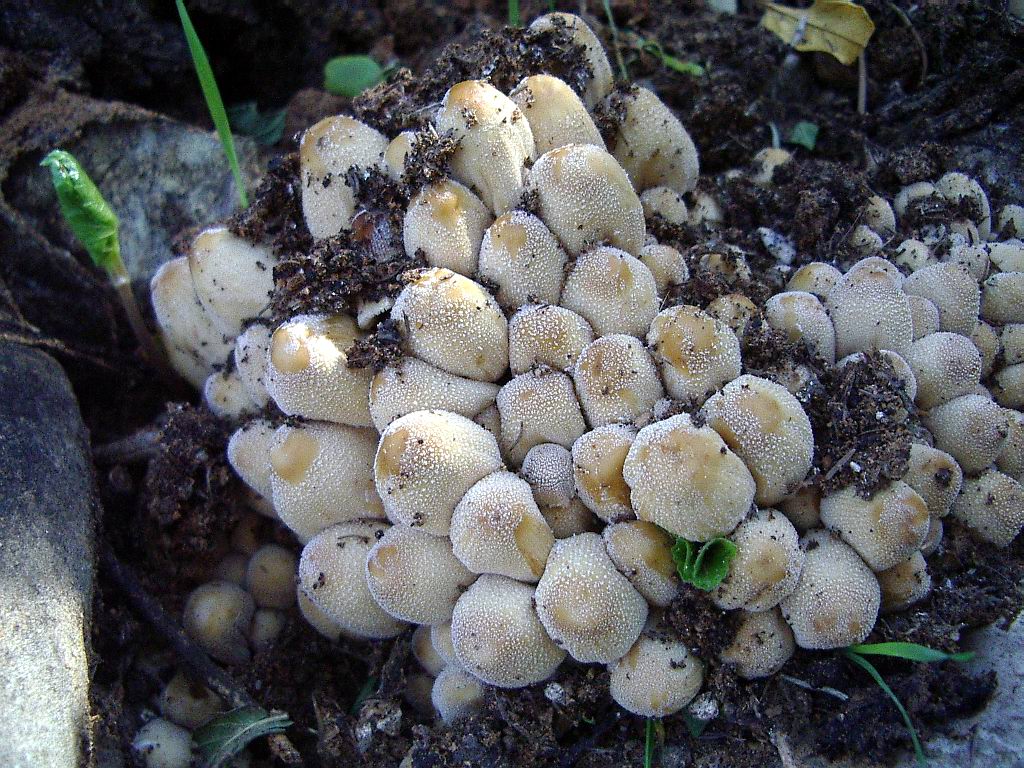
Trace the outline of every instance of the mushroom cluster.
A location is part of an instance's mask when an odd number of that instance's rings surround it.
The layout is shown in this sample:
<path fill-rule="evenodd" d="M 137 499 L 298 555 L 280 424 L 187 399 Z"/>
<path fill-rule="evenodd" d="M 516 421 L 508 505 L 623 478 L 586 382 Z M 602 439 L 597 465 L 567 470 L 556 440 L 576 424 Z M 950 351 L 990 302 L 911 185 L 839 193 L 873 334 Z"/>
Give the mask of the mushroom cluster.
<path fill-rule="evenodd" d="M 430 130 L 458 140 L 447 177 L 415 193 L 404 215 L 403 247 L 426 261 L 393 299 L 362 302 L 353 316 L 300 314 L 272 328 L 257 320 L 273 290 L 271 250 L 215 228 L 199 236 L 189 257 L 167 264 L 153 280 L 154 306 L 171 359 L 218 413 L 244 422 L 231 438 L 227 456 L 261 510 L 283 522 L 304 546 L 297 566 L 300 608 L 319 631 L 331 637 L 391 638 L 416 625 L 412 647 L 427 676 L 415 684 L 448 723 L 474 710 L 488 685 L 515 689 L 549 679 L 566 659 L 608 665 L 612 698 L 632 713 L 658 718 L 684 708 L 701 689 L 704 664 L 660 620 L 681 586 L 670 551 L 677 536 L 699 543 L 726 536 L 738 549 L 728 576 L 710 596 L 719 609 L 740 612 L 740 629 L 721 657 L 743 677 L 771 676 L 799 648 L 833 649 L 864 641 L 882 611 L 899 610 L 924 598 L 930 587 L 925 558 L 940 545 L 942 518 L 950 513 L 993 546 L 1006 546 L 1024 525 L 1024 414 L 1024 359 L 1024 254 L 1022 208 L 1010 205 L 994 218 L 982 187 L 960 173 L 869 201 L 850 240 L 863 258 L 845 269 L 815 261 L 794 271 L 787 287 L 760 307 L 738 292 L 702 307 L 665 301 L 699 265 L 732 281 L 751 272 L 741 249 L 730 246 L 702 255 L 697 265 L 647 232 L 647 218 L 714 227 L 723 213 L 713 195 L 697 191 L 697 151 L 680 122 L 651 90 L 614 90 L 608 61 L 594 33 L 578 17 L 551 13 L 534 23 L 568 29 L 585 53 L 592 77 L 582 94 L 547 73 L 527 77 L 507 95 L 483 80 L 454 83 L 437 109 Z M 754 317 L 803 344 L 826 366 L 844 366 L 874 352 L 887 356 L 925 420 L 906 475 L 864 498 L 851 487 L 820 498 L 810 484 L 815 436 L 799 396 L 806 377 L 765 378 L 744 372 L 741 338 Z M 373 168 L 401 178 L 416 134 L 385 135 L 342 115 L 310 127 L 301 140 L 302 205 L 307 227 L 316 241 L 349 229 L 358 212 L 346 173 Z M 403 356 L 377 372 L 348 365 L 351 348 L 386 318 L 401 331 Z M 970 214 L 892 247 L 898 215 L 932 196 Z M 753 182 L 767 185 L 789 154 L 775 150 L 758 155 Z M 595 125 L 593 111 L 613 98 L 618 119 L 607 143 Z M 290 418 L 282 424 L 251 416 L 270 403 Z M 241 657 L 231 642 L 207 646 L 229 664 Z M 189 600 L 193 615 L 206 603 L 205 592 Z M 231 353 L 234 366 L 213 370 Z"/>

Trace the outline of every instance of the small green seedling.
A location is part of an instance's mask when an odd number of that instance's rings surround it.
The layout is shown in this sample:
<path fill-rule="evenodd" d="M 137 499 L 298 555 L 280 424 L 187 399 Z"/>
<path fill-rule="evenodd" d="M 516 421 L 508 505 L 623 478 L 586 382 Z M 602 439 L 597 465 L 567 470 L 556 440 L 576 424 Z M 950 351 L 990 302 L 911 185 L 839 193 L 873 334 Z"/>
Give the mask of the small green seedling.
<path fill-rule="evenodd" d="M 227 110 L 230 122 L 236 132 L 251 137 L 258 145 L 269 146 L 276 144 L 280 139 L 284 131 L 286 115 L 286 109 L 271 110 L 263 113 L 259 112 L 256 102 L 250 101 L 228 107 Z"/>
<path fill-rule="evenodd" d="M 802 146 L 810 151 L 814 150 L 819 131 L 819 126 L 814 123 L 806 121 L 800 121 L 793 126 L 789 133 L 787 140 L 788 143 Z"/>
<path fill-rule="evenodd" d="M 228 712 L 195 731 L 193 735 L 194 740 L 204 760 L 204 768 L 220 768 L 241 752 L 248 744 L 258 738 L 284 732 L 292 723 L 287 714 L 275 712 L 269 713 L 258 707 L 242 707 Z"/>
<path fill-rule="evenodd" d="M 76 238 L 86 250 L 94 264 L 105 271 L 120 300 L 147 362 L 173 379 L 175 375 L 171 372 L 161 347 L 156 342 L 145 325 L 131 286 L 131 279 L 121 256 L 119 240 L 119 221 L 116 214 L 76 158 L 68 152 L 58 149 L 50 152 L 40 164 L 50 170 L 53 184 L 63 216 Z"/>
<path fill-rule="evenodd" d="M 364 683 L 357 695 L 351 707 L 350 712 L 353 716 L 358 715 L 360 709 L 365 701 L 376 692 L 379 682 L 377 676 L 370 676 Z"/>
<path fill-rule="evenodd" d="M 727 539 L 719 537 L 704 543 L 694 542 L 678 537 L 672 550 L 672 556 L 681 580 L 709 593 L 722 582 L 728 574 L 730 564 L 737 552 L 737 546 Z"/>
<path fill-rule="evenodd" d="M 675 72 L 696 77 L 703 77 L 706 73 L 706 69 L 698 63 L 684 61 L 667 53 L 657 40 L 639 38 L 637 44 L 640 50 L 653 56 L 658 59 L 661 65 Z"/>
<path fill-rule="evenodd" d="M 643 763 L 644 768 L 652 768 L 654 760 L 655 746 L 655 720 L 652 718 L 646 718 L 645 727 L 645 743 Z"/>
<path fill-rule="evenodd" d="M 914 725 L 905 707 L 875 667 L 865 656 L 870 655 L 880 655 L 901 658 L 916 662 L 928 663 L 942 661 L 952 661 L 963 662 L 974 658 L 973 652 L 947 653 L 918 644 L 905 642 L 885 642 L 879 643 L 854 645 L 842 650 L 844 654 L 851 661 L 865 670 L 893 702 L 905 724 L 910 736 L 918 765 L 922 768 L 926 768 L 927 760 Z"/>
<path fill-rule="evenodd" d="M 328 92 L 350 98 L 354 98 L 366 90 L 382 82 L 388 72 L 377 62 L 367 55 L 346 55 L 329 59 L 324 68 L 324 87 Z"/>
<path fill-rule="evenodd" d="M 508 23 L 510 27 L 519 28 L 521 25 L 520 8 L 520 4 L 519 0 L 508 0 L 507 4 L 508 8 Z"/>
<path fill-rule="evenodd" d="M 602 0 L 605 13 L 612 35 L 613 47 L 621 81 L 625 82 L 630 80 L 629 72 L 623 56 L 619 36 L 619 30 L 615 21 L 611 6 L 610 0 Z"/>
<path fill-rule="evenodd" d="M 210 115 L 218 134 L 225 155 L 234 178 L 242 208 L 248 208 L 248 199 L 241 173 L 228 117 L 208 57 L 196 32 L 182 0 L 175 0 L 184 32 L 198 78 Z"/>

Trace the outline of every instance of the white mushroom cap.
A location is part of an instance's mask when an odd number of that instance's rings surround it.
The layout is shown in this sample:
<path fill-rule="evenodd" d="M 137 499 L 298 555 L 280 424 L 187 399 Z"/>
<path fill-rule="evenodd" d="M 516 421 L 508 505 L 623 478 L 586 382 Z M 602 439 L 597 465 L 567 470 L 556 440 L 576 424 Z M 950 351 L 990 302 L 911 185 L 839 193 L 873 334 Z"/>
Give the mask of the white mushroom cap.
<path fill-rule="evenodd" d="M 304 620 L 313 627 L 316 632 L 331 642 L 336 642 L 343 636 L 348 636 L 348 632 L 344 630 L 337 622 L 332 619 L 308 597 L 299 584 L 296 591 L 297 605 Z"/>
<path fill-rule="evenodd" d="M 1024 271 L 1024 240 L 1014 238 L 1005 241 L 988 244 L 988 252 L 991 263 L 1002 272 L 1015 272 Z"/>
<path fill-rule="evenodd" d="M 951 172 L 944 175 L 935 185 L 936 191 L 947 199 L 955 202 L 965 199 L 971 200 L 976 206 L 978 210 L 977 215 L 972 218 L 977 225 L 980 236 L 984 239 L 988 239 L 991 233 L 991 215 L 988 197 L 978 182 L 962 173 L 956 172 Z"/>
<path fill-rule="evenodd" d="M 916 200 L 936 195 L 938 194 L 934 185 L 928 182 L 916 182 L 902 188 L 896 195 L 893 201 L 893 205 L 896 215 L 902 218 L 905 214 L 910 203 Z"/>
<path fill-rule="evenodd" d="M 892 207 L 888 201 L 877 195 L 869 197 L 862 210 L 862 219 L 867 226 L 883 237 L 888 238 L 893 236 L 896 231 L 896 218 Z"/>
<path fill-rule="evenodd" d="M 926 267 L 935 264 L 937 260 L 928 245 L 920 240 L 911 238 L 903 241 L 896 247 L 893 262 L 898 265 L 904 267 L 913 273 Z"/>
<path fill-rule="evenodd" d="M 691 654 L 684 643 L 665 632 L 653 628 L 642 634 L 622 658 L 609 665 L 610 678 L 609 685 L 611 696 L 624 709 L 643 717 L 662 717 L 676 713 L 692 701 L 699 691 L 703 682 L 704 675 L 702 662 Z"/>
<path fill-rule="evenodd" d="M 739 340 L 736 335 L 728 326 L 694 306 L 680 305 L 662 311 L 653 319 L 647 341 L 655 360 L 659 363 L 666 389 L 671 397 L 681 400 L 691 399 L 701 402 L 721 386 L 740 375 L 741 367 Z"/>
<path fill-rule="evenodd" d="M 373 373 L 368 369 L 353 369 L 348 366 L 347 351 L 362 336 L 353 319 L 344 315 L 299 315 L 279 326 L 272 336 L 268 360 L 267 390 L 280 409 L 286 414 L 362 427 L 371 426 L 368 399 L 369 382 Z"/>
<path fill-rule="evenodd" d="M 926 557 L 936 552 L 941 544 L 943 536 L 943 523 L 941 518 L 933 515 L 930 519 L 929 531 L 921 548 L 921 554 Z"/>
<path fill-rule="evenodd" d="M 874 494 L 869 500 L 861 498 L 853 486 L 824 497 L 821 502 L 821 521 L 853 548 L 874 571 L 883 571 L 905 560 L 922 545 L 929 529 L 929 511 L 923 498 L 909 485 L 901 481 L 895 481 Z"/>
<path fill-rule="evenodd" d="M 270 454 L 273 436 L 276 429 L 269 421 L 260 419 L 246 423 L 233 433 L 227 445 L 227 458 L 232 467 L 245 483 L 257 493 L 269 499 L 272 494 Z"/>
<path fill-rule="evenodd" d="M 226 335 L 234 337 L 240 333 L 244 321 L 257 315 L 267 307 L 274 288 L 273 269 L 276 260 L 269 248 L 252 244 L 233 234 L 223 226 L 202 231 L 194 240 L 188 256 L 189 269 L 197 296 L 218 329 Z"/>
<path fill-rule="evenodd" d="M 934 436 L 936 446 L 952 455 L 966 474 L 978 473 L 993 463 L 1002 451 L 1008 435 L 1007 419 L 1004 409 L 991 400 L 976 394 L 970 394 L 959 397 L 933 409 L 924 419 L 925 425 Z"/>
<path fill-rule="evenodd" d="M 406 254 L 413 258 L 420 252 L 430 266 L 446 268 L 466 276 L 472 276 L 476 272 L 478 255 L 484 232 L 493 219 L 490 211 L 479 198 L 463 185 L 448 178 L 427 186 L 418 192 L 408 204 L 403 225 L 403 237 Z"/>
<path fill-rule="evenodd" d="M 977 477 L 965 480 L 962 492 L 954 504 L 952 510 L 953 516 L 970 528 L 980 538 L 998 547 L 1007 547 L 1020 532 L 1024 522 L 1024 487 L 1011 477 L 995 470 L 988 470 Z"/>
<path fill-rule="evenodd" d="M 354 192 L 345 182 L 345 176 L 352 167 L 368 168 L 381 166 L 388 143 L 387 138 L 372 128 L 348 116 L 340 115 L 323 119 L 305 131 L 300 142 L 302 209 L 307 226 L 314 239 L 327 238 L 348 229 L 355 210 Z"/>
<path fill-rule="evenodd" d="M 696 227 L 703 224 L 708 228 L 713 229 L 725 221 L 725 212 L 718 200 L 709 193 L 697 190 L 692 193 L 692 203 L 689 214 L 689 225 Z"/>
<path fill-rule="evenodd" d="M 1024 408 L 1024 364 L 1016 364 L 1003 369 L 995 375 L 992 387 L 992 392 L 999 404 L 1008 408 L 1019 409 Z"/>
<path fill-rule="evenodd" d="M 698 153 L 690 136 L 673 112 L 650 90 L 640 87 L 632 87 L 628 91 L 610 96 L 624 109 L 612 147 L 612 153 L 626 171 L 635 188 L 640 191 L 655 187 L 667 187 L 681 193 L 689 192 L 695 187 L 699 172 Z"/>
<path fill-rule="evenodd" d="M 659 216 L 669 223 L 678 226 L 689 224 L 690 215 L 685 201 L 680 193 L 673 189 L 663 186 L 656 186 L 643 191 L 640 195 L 641 202 L 645 217 L 649 219 L 655 216 Z"/>
<path fill-rule="evenodd" d="M 911 605 L 924 599 L 931 590 L 931 579 L 923 555 L 916 551 L 909 559 L 877 574 L 881 592 L 881 613 L 889 613 L 903 610 Z"/>
<path fill-rule="evenodd" d="M 578 498 L 574 498 L 567 507 L 551 506 L 541 506 L 540 510 L 552 531 L 556 539 L 563 539 L 583 533 L 600 531 L 599 519 Z"/>
<path fill-rule="evenodd" d="M 624 464 L 623 475 L 631 490 L 631 502 L 638 518 L 652 522 L 674 534 L 693 541 L 704 541 L 730 533 L 747 514 L 755 495 L 755 481 L 741 459 L 730 450 L 719 435 L 709 427 L 695 427 L 688 414 L 681 414 L 645 427 L 638 434 Z"/>
<path fill-rule="evenodd" d="M 410 353 L 453 374 L 483 381 L 497 381 L 508 367 L 508 331 L 506 319 L 493 297 L 479 284 L 447 269 L 431 268 L 420 271 L 403 289 L 391 311 L 391 318 L 404 332 Z"/>
<path fill-rule="evenodd" d="M 1003 206 L 998 215 L 995 230 L 1001 237 L 1018 238 L 1024 238 L 1024 206 L 1015 204 L 1008 204 Z"/>
<path fill-rule="evenodd" d="M 188 257 L 180 257 L 166 262 L 157 270 L 150 283 L 151 299 L 160 335 L 170 363 L 176 372 L 196 387 L 201 387 L 216 365 L 223 363 L 231 349 L 230 340 L 217 328 L 211 315 L 204 308 L 197 297 L 189 270 Z"/>
<path fill-rule="evenodd" d="M 192 764 L 193 750 L 192 736 L 189 730 L 162 718 L 154 718 L 140 728 L 133 738 L 131 747 L 141 766 L 148 768 L 188 768 Z"/>
<path fill-rule="evenodd" d="M 639 636 L 647 619 L 648 607 L 643 597 L 617 569 L 606 551 L 601 536 L 595 533 L 585 533 L 566 539 L 558 540 L 552 548 L 547 566 L 535 592 L 536 611 L 549 636 L 577 661 L 609 663 L 622 657 Z"/>
<path fill-rule="evenodd" d="M 1001 339 L 991 325 L 983 321 L 979 320 L 970 335 L 970 339 L 980 353 L 982 362 L 982 378 L 987 378 L 992 372 L 996 358 L 1001 350 Z"/>
<path fill-rule="evenodd" d="M 745 613 L 733 641 L 721 654 L 721 660 L 734 665 L 738 675 L 746 679 L 756 679 L 768 677 L 778 672 L 792 656 L 795 650 L 795 642 L 792 630 L 783 618 L 778 607 L 758 613 Z"/>
<path fill-rule="evenodd" d="M 870 256 L 876 254 L 882 249 L 884 244 L 881 236 L 874 230 L 865 224 L 860 224 L 855 227 L 848 238 L 849 245 L 853 248 L 854 252 L 862 256 Z"/>
<path fill-rule="evenodd" d="M 501 446 L 514 465 L 519 466 L 531 448 L 542 443 L 555 443 L 567 448 L 587 429 L 570 377 L 565 374 L 547 369 L 537 369 L 515 377 L 501 388 L 495 401 L 501 417 Z"/>
<path fill-rule="evenodd" d="M 260 608 L 288 609 L 295 603 L 295 576 L 297 559 L 291 551 L 277 544 L 264 544 L 249 559 L 246 575 L 245 586 L 254 599 L 256 604 Z"/>
<path fill-rule="evenodd" d="M 607 525 L 602 534 L 606 550 L 615 565 L 641 595 L 652 605 L 663 608 L 669 605 L 679 589 L 680 584 L 672 554 L 674 538 L 652 523 L 636 520 Z"/>
<path fill-rule="evenodd" d="M 450 533 L 454 554 L 470 571 L 480 574 L 487 573 L 502 575 L 522 581 L 535 583 L 540 578 L 555 538 L 534 500 L 529 484 L 509 471 L 498 471 L 483 478 L 471 487 L 456 507 L 452 518 Z"/>
<path fill-rule="evenodd" d="M 640 340 L 620 333 L 601 337 L 586 347 L 579 356 L 572 373 L 578 396 L 591 426 L 597 427 L 612 423 L 641 421 L 665 394 L 655 364 Z"/>
<path fill-rule="evenodd" d="M 981 316 L 993 324 L 1024 323 L 1024 272 L 1000 272 L 989 277 L 982 285 Z"/>
<path fill-rule="evenodd" d="M 584 317 L 598 335 L 622 333 L 642 337 L 657 313 L 659 304 L 656 281 L 652 273 L 640 260 L 617 248 L 600 247 L 579 256 L 567 278 L 561 300 L 562 305 Z"/>
<path fill-rule="evenodd" d="M 980 382 L 982 366 L 981 355 L 970 339 L 959 334 L 939 331 L 914 342 L 905 352 L 904 357 L 912 369 L 917 383 L 917 403 L 921 408 L 929 409 L 972 391 Z"/>
<path fill-rule="evenodd" d="M 392 422 L 382 433 L 373 466 L 377 490 L 392 521 L 415 527 L 436 536 L 447 536 L 452 514 L 458 502 L 472 485 L 485 476 L 501 468 L 502 461 L 496 440 L 486 429 L 462 416 L 444 411 L 415 411 Z"/>
<path fill-rule="evenodd" d="M 522 476 L 529 484 L 537 504 L 542 507 L 569 507 L 576 495 L 571 452 L 563 446 L 553 443 L 542 443 L 531 448 L 524 459 L 521 467 Z"/>
<path fill-rule="evenodd" d="M 468 80 L 456 84 L 447 91 L 434 120 L 439 132 L 452 131 L 459 144 L 451 159 L 451 167 L 455 178 L 476 192 L 485 205 L 497 215 L 503 214 L 516 205 L 522 193 L 524 166 L 535 157 L 535 144 L 529 124 L 514 101 L 483 80 Z"/>
<path fill-rule="evenodd" d="M 585 105 L 572 89 L 563 80 L 546 74 L 525 77 L 510 94 L 510 98 L 517 104 L 529 123 L 538 155 L 568 144 L 593 144 L 604 149 L 604 142 Z"/>
<path fill-rule="evenodd" d="M 224 709 L 223 701 L 213 692 L 200 683 L 191 679 L 179 669 L 161 692 L 159 698 L 159 708 L 162 715 L 169 720 L 185 728 L 196 729 L 206 724 Z"/>
<path fill-rule="evenodd" d="M 736 556 L 730 564 L 728 574 L 711 595 L 715 605 L 724 610 L 743 609 L 754 613 L 768 610 L 776 606 L 796 588 L 805 557 L 799 545 L 799 536 L 793 524 L 783 515 L 774 509 L 758 510 L 749 518 L 741 523 L 729 537 L 737 549 Z"/>
<path fill-rule="evenodd" d="M 572 463 L 576 492 L 581 502 L 606 522 L 614 522 L 635 518 L 630 503 L 630 489 L 623 477 L 623 464 L 638 432 L 630 425 L 609 424 L 598 428 L 581 436 L 572 446 Z"/>
<path fill-rule="evenodd" d="M 792 161 L 792 155 L 789 151 L 779 148 L 767 147 L 757 152 L 753 158 L 754 172 L 751 176 L 751 181 L 760 186 L 771 186 L 774 172 L 776 168 Z"/>
<path fill-rule="evenodd" d="M 940 263 L 925 267 L 906 277 L 903 282 L 903 289 L 908 294 L 921 296 L 930 300 L 936 305 L 939 313 L 941 330 L 969 335 L 977 324 L 980 308 L 980 292 L 977 282 L 967 270 L 960 265 L 949 263 Z"/>
<path fill-rule="evenodd" d="M 901 479 L 916 491 L 924 501 L 931 516 L 943 517 L 949 513 L 952 504 L 959 493 L 963 482 L 963 471 L 950 454 L 933 447 L 915 443 L 911 445 L 907 474 Z"/>
<path fill-rule="evenodd" d="M 598 243 L 605 242 L 630 254 L 637 254 L 645 241 L 645 225 L 641 203 L 624 170 L 612 156 L 596 145 L 566 145 L 540 156 L 529 172 L 526 186 L 536 194 L 539 215 L 571 255 L 577 255 Z"/>
<path fill-rule="evenodd" d="M 219 371 L 211 374 L 203 384 L 203 401 L 213 414 L 223 419 L 232 420 L 239 420 L 244 416 L 257 410 L 258 406 L 249 395 L 236 371 Z"/>
<path fill-rule="evenodd" d="M 273 507 L 281 519 L 303 543 L 332 524 L 360 518 L 384 518 L 384 510 L 373 484 L 373 463 L 377 435 L 371 430 L 325 423 L 308 423 L 301 426 L 282 426 L 275 433 L 270 454 Z"/>
<path fill-rule="evenodd" d="M 779 384 L 752 375 L 744 375 L 733 380 L 704 404 L 701 413 L 708 426 L 718 432 L 733 451 L 742 459 L 757 485 L 756 502 L 762 505 L 775 504 L 797 489 L 811 467 L 814 443 L 810 421 L 797 399 Z"/>
<path fill-rule="evenodd" d="M 773 295 L 765 305 L 765 318 L 772 327 L 785 333 L 790 341 L 794 342 L 802 340 L 806 342 L 813 352 L 829 363 L 835 361 L 835 330 L 828 314 L 819 299 L 809 292 L 791 291 Z"/>
<path fill-rule="evenodd" d="M 431 642 L 436 652 L 444 661 L 447 667 L 452 667 L 459 668 L 461 665 L 455 652 L 452 636 L 450 621 L 442 624 L 437 624 L 430 626 L 430 630 Z"/>
<path fill-rule="evenodd" d="M 407 130 L 399 133 L 395 138 L 390 141 L 385 150 L 383 158 L 390 177 L 396 181 L 400 181 L 405 170 L 405 160 L 412 148 L 416 137 L 416 132 Z"/>
<path fill-rule="evenodd" d="M 450 667 L 441 671 L 433 683 L 431 694 L 431 701 L 445 725 L 451 725 L 470 714 L 481 707 L 484 699 L 484 688 L 478 679 L 456 667 Z"/>
<path fill-rule="evenodd" d="M 814 530 L 802 537 L 801 546 L 806 556 L 800 579 L 794 592 L 783 600 L 780 607 L 784 618 L 793 630 L 797 645 L 803 648 L 825 650 L 839 648 L 864 641 L 874 627 L 880 606 L 880 588 L 876 577 L 851 547 L 826 530 Z"/>
<path fill-rule="evenodd" d="M 201 585 L 190 593 L 183 610 L 182 624 L 186 633 L 214 658 L 226 664 L 239 665 L 250 662 L 251 655 L 246 636 L 255 608 L 253 597 L 238 585 L 225 581 L 212 581 Z"/>
<path fill-rule="evenodd" d="M 913 339 L 913 325 L 907 297 L 889 271 L 874 262 L 857 262 L 827 295 L 826 306 L 836 329 L 836 356 L 843 357 L 854 352 L 888 349 L 899 353 L 911 344 Z"/>
<path fill-rule="evenodd" d="M 1006 325 L 1002 329 L 1000 335 L 1000 344 L 1003 355 L 1002 364 L 1008 366 L 1024 362 L 1024 324 L 1015 323 Z"/>
<path fill-rule="evenodd" d="M 493 404 L 499 389 L 498 385 L 457 376 L 415 358 L 404 357 L 397 362 L 390 364 L 372 378 L 369 391 L 369 407 L 373 424 L 378 431 L 382 431 L 394 420 L 415 411 L 433 409 L 450 411 L 471 419 Z"/>
<path fill-rule="evenodd" d="M 448 622 L 452 617 L 452 611 L 460 595 L 477 578 L 454 555 L 450 541 L 446 537 L 433 536 L 421 530 L 400 525 L 394 525 L 386 530 L 368 552 L 365 563 L 366 585 L 377 604 L 393 617 L 414 623 L 431 625 Z"/>
<path fill-rule="evenodd" d="M 248 637 L 254 652 L 259 653 L 271 648 L 280 636 L 288 622 L 288 614 L 283 610 L 271 608 L 258 608 L 255 612 L 248 631 Z"/>
<path fill-rule="evenodd" d="M 271 334 L 270 329 L 261 323 L 252 324 L 236 338 L 234 353 L 234 361 L 237 374 L 250 398 L 260 408 L 266 406 L 269 400 L 267 388 L 267 371 Z"/>
<path fill-rule="evenodd" d="M 578 16 L 566 13 L 556 12 L 540 16 L 530 26 L 530 30 L 539 32 L 563 27 L 571 31 L 573 42 L 583 47 L 586 63 L 591 73 L 591 78 L 587 84 L 583 94 L 583 99 L 588 108 L 592 109 L 613 89 L 614 81 L 610 64 L 598 38 L 585 22 Z"/>
<path fill-rule="evenodd" d="M 595 337 L 588 322 L 571 310 L 551 305 L 528 305 L 523 307 L 512 316 L 509 322 L 509 360 L 511 371 L 514 375 L 524 373 L 536 366 L 546 365 L 556 370 L 567 370 L 572 368 L 581 352 Z"/>
<path fill-rule="evenodd" d="M 811 262 L 797 269 L 785 287 L 789 291 L 804 291 L 816 295 L 819 299 L 824 300 L 832 289 L 842 277 L 842 273 L 834 266 L 821 262 Z"/>
<path fill-rule="evenodd" d="M 983 280 L 988 272 L 990 265 L 989 249 L 986 245 L 977 244 L 976 240 L 969 241 L 961 236 L 952 235 L 953 242 L 950 247 L 948 253 L 943 257 L 943 261 L 959 264 L 967 269 L 976 280 Z"/>
<path fill-rule="evenodd" d="M 705 309 L 707 314 L 728 326 L 739 338 L 743 338 L 751 321 L 761 317 L 761 312 L 753 302 L 746 296 L 740 293 L 732 293 L 720 296 L 709 303 Z"/>
<path fill-rule="evenodd" d="M 806 485 L 800 487 L 797 491 L 779 502 L 778 508 L 801 533 L 813 528 L 821 527 L 820 514 L 820 492 L 814 485 Z"/>
<path fill-rule="evenodd" d="M 908 295 L 908 302 L 910 306 L 913 329 L 913 339 L 916 341 L 928 335 L 939 332 L 940 323 L 938 310 L 934 303 L 924 297 L 913 295 Z"/>
<path fill-rule="evenodd" d="M 431 640 L 432 628 L 427 625 L 419 625 L 413 632 L 410 643 L 413 655 L 422 668 L 430 675 L 435 677 L 444 669 L 446 662 L 437 652 Z"/>
<path fill-rule="evenodd" d="M 672 286 L 684 284 L 689 278 L 690 274 L 685 258 L 678 250 L 669 246 L 652 243 L 641 248 L 638 259 L 650 270 L 655 280 L 658 295 L 664 296 Z"/>
<path fill-rule="evenodd" d="M 555 238 L 541 220 L 532 214 L 522 211 L 512 211 L 499 217 L 485 232 L 479 252 L 479 275 L 497 286 L 496 297 L 500 305 L 509 311 L 513 311 L 529 303 L 558 303 L 561 293 L 567 256 Z"/>
<path fill-rule="evenodd" d="M 1015 410 L 1007 409 L 1006 414 L 1008 422 L 1008 437 L 1005 447 L 996 460 L 997 467 L 1003 472 L 1018 480 L 1024 477 L 1024 414 Z"/>
<path fill-rule="evenodd" d="M 451 638 L 456 655 L 462 667 L 486 683 L 505 688 L 518 688 L 548 679 L 565 657 L 565 651 L 550 639 L 533 608 L 535 592 L 533 587 L 503 576 L 484 574 L 458 600 L 451 620 Z"/>

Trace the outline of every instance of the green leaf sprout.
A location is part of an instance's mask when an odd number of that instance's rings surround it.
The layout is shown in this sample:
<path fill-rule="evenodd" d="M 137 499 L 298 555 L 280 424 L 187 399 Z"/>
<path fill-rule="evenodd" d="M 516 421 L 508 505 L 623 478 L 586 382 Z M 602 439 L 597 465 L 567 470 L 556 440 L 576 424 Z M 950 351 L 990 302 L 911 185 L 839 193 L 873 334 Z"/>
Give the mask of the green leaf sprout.
<path fill-rule="evenodd" d="M 694 62 L 688 62 L 666 53 L 658 41 L 651 39 L 644 40 L 641 38 L 639 42 L 640 50 L 653 56 L 658 59 L 662 66 L 678 73 L 698 77 L 704 76 L 707 72 L 704 67 Z"/>
<path fill-rule="evenodd" d="M 520 6 L 519 0 L 507 0 L 508 12 L 508 25 L 516 28 L 521 27 Z"/>
<path fill-rule="evenodd" d="M 252 741 L 263 736 L 283 733 L 292 723 L 286 714 L 278 713 L 269 713 L 258 707 L 242 707 L 226 713 L 195 731 L 193 738 L 205 761 L 205 768 L 220 768 L 240 752 Z"/>
<path fill-rule="evenodd" d="M 704 591 L 709 592 L 719 585 L 728 575 L 730 563 L 738 552 L 735 544 L 727 539 L 719 537 L 704 543 L 694 542 L 678 537 L 672 550 L 672 556 L 681 579 Z"/>
<path fill-rule="evenodd" d="M 655 720 L 652 718 L 646 718 L 645 725 L 645 742 L 643 762 L 644 768 L 652 768 L 654 760 L 655 746 Z"/>
<path fill-rule="evenodd" d="M 354 98 L 365 90 L 378 84 L 384 80 L 387 72 L 372 58 L 365 55 L 346 55 L 329 59 L 324 68 L 324 87 L 329 92 L 350 98 Z"/>
<path fill-rule="evenodd" d="M 227 111 L 231 125 L 233 125 L 236 132 L 250 137 L 257 143 L 264 146 L 268 146 L 278 143 L 284 131 L 286 115 L 286 109 L 273 110 L 263 113 L 259 112 L 255 100 L 227 107 Z"/>
<path fill-rule="evenodd" d="M 815 147 L 819 131 L 819 127 L 813 122 L 802 121 L 795 124 L 788 134 L 787 143 L 800 145 L 812 152 Z"/>

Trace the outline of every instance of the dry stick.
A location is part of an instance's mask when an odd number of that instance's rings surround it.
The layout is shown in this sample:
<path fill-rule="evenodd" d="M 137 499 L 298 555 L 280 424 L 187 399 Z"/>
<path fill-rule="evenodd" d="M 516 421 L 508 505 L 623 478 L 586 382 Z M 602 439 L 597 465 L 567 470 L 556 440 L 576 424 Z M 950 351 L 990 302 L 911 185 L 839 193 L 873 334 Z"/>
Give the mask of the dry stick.
<path fill-rule="evenodd" d="M 98 463 L 108 464 L 127 463 L 139 463 L 150 459 L 155 456 L 159 448 L 160 430 L 156 428 L 146 428 L 116 440 L 93 447 L 93 459 Z"/>
<path fill-rule="evenodd" d="M 858 89 L 857 106 L 858 114 L 865 115 L 867 110 L 867 81 L 866 54 L 863 50 L 858 57 Z"/>
<path fill-rule="evenodd" d="M 903 24 L 908 28 L 912 35 L 919 50 L 921 58 L 921 70 L 918 82 L 918 87 L 923 86 L 928 69 L 928 60 L 926 47 L 921 37 L 906 12 L 890 1 L 888 4 L 893 11 L 899 16 Z"/>
<path fill-rule="evenodd" d="M 161 634 L 179 657 L 183 664 L 209 688 L 233 708 L 244 707 L 259 707 L 258 703 L 227 673 L 212 661 L 209 656 L 188 637 L 177 622 L 169 616 L 154 598 L 148 594 L 133 571 L 119 560 L 109 545 L 103 544 L 100 551 L 100 557 L 103 567 L 121 590 L 133 608 Z M 273 753 L 282 762 L 289 765 L 302 765 L 302 757 L 285 734 L 268 735 L 268 742 Z"/>

